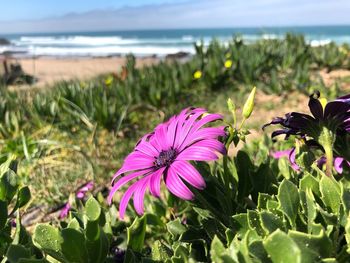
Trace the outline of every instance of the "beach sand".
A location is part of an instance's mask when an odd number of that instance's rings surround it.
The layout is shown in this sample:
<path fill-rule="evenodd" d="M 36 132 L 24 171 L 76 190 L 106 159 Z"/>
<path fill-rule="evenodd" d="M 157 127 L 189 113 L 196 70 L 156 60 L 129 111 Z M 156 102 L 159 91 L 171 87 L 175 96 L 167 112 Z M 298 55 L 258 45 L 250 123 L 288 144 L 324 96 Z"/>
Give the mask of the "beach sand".
<path fill-rule="evenodd" d="M 44 58 L 28 59 L 29 58 L 16 60 L 22 67 L 25 73 L 35 76 L 39 81 L 33 85 L 36 87 L 44 87 L 52 85 L 56 82 L 64 80 L 74 80 L 72 79 L 86 80 L 105 73 L 115 73 L 120 72 L 122 66 L 125 65 L 126 59 L 122 57 L 94 58 Z M 136 58 L 136 66 L 140 67 L 157 63 L 159 59 L 151 57 L 144 58 Z"/>

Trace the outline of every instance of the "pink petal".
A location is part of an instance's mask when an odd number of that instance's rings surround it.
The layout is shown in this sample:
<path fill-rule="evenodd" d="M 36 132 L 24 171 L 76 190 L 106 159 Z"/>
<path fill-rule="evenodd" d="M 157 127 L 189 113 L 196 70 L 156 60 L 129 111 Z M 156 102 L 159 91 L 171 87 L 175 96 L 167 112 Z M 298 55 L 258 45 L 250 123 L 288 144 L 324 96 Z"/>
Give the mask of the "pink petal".
<path fill-rule="evenodd" d="M 199 173 L 192 165 L 185 161 L 176 161 L 171 165 L 175 172 L 184 180 L 196 188 L 200 189 L 204 189 L 206 186 L 206 184 L 203 178 Z"/>
<path fill-rule="evenodd" d="M 165 167 L 163 167 L 156 171 L 151 175 L 150 176 L 150 192 L 153 196 L 158 197 L 160 196 L 160 193 L 161 179 L 163 175 L 163 173 L 165 169 Z"/>
<path fill-rule="evenodd" d="M 189 135 L 183 142 L 179 148 L 181 151 L 189 145 L 197 141 L 205 139 L 216 139 L 220 136 L 225 136 L 226 134 L 224 130 L 224 129 L 209 127 L 211 128 L 204 128 L 197 131 Z"/>
<path fill-rule="evenodd" d="M 83 199 L 85 197 L 85 193 L 83 192 L 78 192 L 76 195 L 77 198 L 79 199 Z"/>
<path fill-rule="evenodd" d="M 120 202 L 119 209 L 119 214 L 121 219 L 125 218 L 124 217 L 127 206 L 130 200 L 130 199 L 135 191 L 138 187 L 138 182 L 135 182 L 134 184 L 130 186 L 124 194 Z"/>
<path fill-rule="evenodd" d="M 179 124 L 177 134 L 177 138 L 178 138 L 177 142 L 174 146 L 174 147 L 178 147 L 178 146 L 183 144 L 184 140 L 191 134 L 190 131 L 192 127 L 195 122 L 204 112 L 199 111 L 192 115 L 187 118 L 189 119 L 184 119 L 179 122 Z"/>
<path fill-rule="evenodd" d="M 136 178 L 140 176 L 148 173 L 152 171 L 152 169 L 148 169 L 146 170 L 138 171 L 134 173 L 132 173 L 121 178 L 114 184 L 107 198 L 108 204 L 111 204 L 115 193 L 117 191 L 123 186 L 127 183 Z"/>
<path fill-rule="evenodd" d="M 334 160 L 334 167 L 337 172 L 337 173 L 341 174 L 343 171 L 343 164 L 344 158 L 338 157 L 337 156 Z"/>
<path fill-rule="evenodd" d="M 208 148 L 212 150 L 217 151 L 223 154 L 226 154 L 226 149 L 224 145 L 224 144 L 217 140 L 213 139 L 204 139 L 206 140 L 201 140 L 197 142 L 196 142 L 189 147 L 196 146 L 206 148 Z"/>
<path fill-rule="evenodd" d="M 139 151 L 151 157 L 157 156 L 159 153 L 157 149 L 152 145 L 148 142 L 146 141 L 142 141 L 141 143 L 136 146 L 135 150 Z"/>
<path fill-rule="evenodd" d="M 169 142 L 168 144 L 167 131 L 167 125 L 163 124 L 160 125 L 159 124 L 155 130 L 155 134 L 154 136 L 155 140 L 160 148 L 163 150 L 167 150 L 170 146 Z"/>
<path fill-rule="evenodd" d="M 195 132 L 196 131 L 203 126 L 208 123 L 222 119 L 223 119 L 223 116 L 219 114 L 208 114 L 198 121 L 196 123 L 191 130 L 191 132 Z"/>
<path fill-rule="evenodd" d="M 283 157 L 289 157 L 290 153 L 292 152 L 293 148 L 289 149 L 280 151 L 276 151 L 271 154 L 273 158 L 278 159 L 279 159 Z"/>
<path fill-rule="evenodd" d="M 182 160 L 187 161 L 191 160 L 196 161 L 206 161 L 217 160 L 218 158 L 218 156 L 210 150 L 208 150 L 208 148 L 199 147 L 195 146 L 191 146 L 181 152 L 177 157 L 176 160 Z"/>
<path fill-rule="evenodd" d="M 167 172 L 166 181 L 165 183 L 169 191 L 179 198 L 186 200 L 192 200 L 194 197 L 193 193 L 192 193 L 179 177 L 173 169 L 172 167 L 169 167 Z"/>
<path fill-rule="evenodd" d="M 144 197 L 146 190 L 149 185 L 149 177 L 146 177 L 137 182 L 137 187 L 139 188 L 135 190 L 134 195 L 134 206 L 136 211 L 138 215 L 142 215 L 144 212 Z"/>

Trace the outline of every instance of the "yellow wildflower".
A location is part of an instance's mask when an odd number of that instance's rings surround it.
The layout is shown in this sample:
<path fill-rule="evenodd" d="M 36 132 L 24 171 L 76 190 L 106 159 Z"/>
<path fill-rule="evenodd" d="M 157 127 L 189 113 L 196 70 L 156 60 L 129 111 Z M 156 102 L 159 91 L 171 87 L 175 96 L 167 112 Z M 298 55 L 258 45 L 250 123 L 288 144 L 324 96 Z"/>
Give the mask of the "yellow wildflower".
<path fill-rule="evenodd" d="M 232 60 L 228 59 L 229 60 L 226 60 L 224 64 L 225 68 L 231 68 L 233 63 Z"/>
<path fill-rule="evenodd" d="M 200 70 L 196 70 L 198 71 L 195 71 L 193 75 L 194 79 L 200 79 L 202 76 L 202 72 Z"/>

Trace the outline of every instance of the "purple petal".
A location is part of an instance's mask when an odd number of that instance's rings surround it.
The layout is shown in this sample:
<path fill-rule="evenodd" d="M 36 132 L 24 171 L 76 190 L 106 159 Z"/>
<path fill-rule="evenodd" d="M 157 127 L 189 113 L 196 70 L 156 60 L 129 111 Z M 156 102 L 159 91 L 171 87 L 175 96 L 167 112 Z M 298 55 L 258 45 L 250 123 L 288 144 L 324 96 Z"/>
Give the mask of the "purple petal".
<path fill-rule="evenodd" d="M 165 167 L 163 167 L 156 171 L 152 174 L 150 176 L 150 192 L 153 196 L 158 197 L 160 197 L 160 193 L 161 179 L 163 175 L 163 173 L 165 169 Z"/>
<path fill-rule="evenodd" d="M 68 216 L 69 212 L 71 208 L 71 206 L 69 202 L 67 202 L 61 210 L 59 216 L 60 219 L 62 219 Z"/>
<path fill-rule="evenodd" d="M 217 160 L 218 158 L 218 156 L 214 153 L 206 148 L 194 146 L 191 146 L 181 152 L 177 157 L 176 160 L 182 160 L 186 161 L 188 160 L 199 161 L 206 161 Z"/>
<path fill-rule="evenodd" d="M 290 164 L 291 162 L 291 166 L 293 170 L 298 171 L 300 170 L 300 168 L 297 164 L 295 160 L 296 160 L 296 152 L 294 147 L 290 153 L 289 158 Z"/>
<path fill-rule="evenodd" d="M 350 109 L 350 105 L 347 104 L 342 101 L 334 101 L 327 103 L 327 104 L 325 108 L 325 114 L 324 112 L 325 118 L 331 118 L 345 113 Z"/>
<path fill-rule="evenodd" d="M 311 95 L 310 98 L 308 105 L 310 109 L 311 112 L 316 119 L 323 119 L 323 109 L 322 105 L 318 99 L 313 98 L 313 95 Z"/>
<path fill-rule="evenodd" d="M 172 167 L 168 167 L 167 174 L 165 183 L 169 191 L 179 198 L 186 200 L 192 200 L 194 197 L 194 195 L 182 181 L 173 169 Z"/>
<path fill-rule="evenodd" d="M 198 189 L 203 189 L 207 186 L 203 178 L 199 173 L 192 165 L 185 161 L 176 161 L 171 165 L 174 170 L 182 179 L 186 181 L 193 186 Z"/>

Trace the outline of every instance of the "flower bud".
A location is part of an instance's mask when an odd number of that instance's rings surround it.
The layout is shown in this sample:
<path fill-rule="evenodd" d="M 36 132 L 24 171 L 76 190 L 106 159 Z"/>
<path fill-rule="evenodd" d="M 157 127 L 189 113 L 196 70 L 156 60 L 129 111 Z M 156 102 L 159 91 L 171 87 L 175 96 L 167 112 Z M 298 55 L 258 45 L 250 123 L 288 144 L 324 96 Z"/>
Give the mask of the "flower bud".
<path fill-rule="evenodd" d="M 236 122 L 236 107 L 235 105 L 231 99 L 232 98 L 228 98 L 227 103 L 228 108 L 231 112 L 233 117 L 233 123 L 235 126 Z"/>
<path fill-rule="evenodd" d="M 243 107 L 242 113 L 244 118 L 247 119 L 249 118 L 253 110 L 254 106 L 254 102 L 256 91 L 256 87 L 254 87 L 251 92 Z"/>

